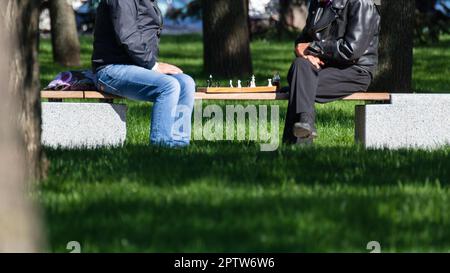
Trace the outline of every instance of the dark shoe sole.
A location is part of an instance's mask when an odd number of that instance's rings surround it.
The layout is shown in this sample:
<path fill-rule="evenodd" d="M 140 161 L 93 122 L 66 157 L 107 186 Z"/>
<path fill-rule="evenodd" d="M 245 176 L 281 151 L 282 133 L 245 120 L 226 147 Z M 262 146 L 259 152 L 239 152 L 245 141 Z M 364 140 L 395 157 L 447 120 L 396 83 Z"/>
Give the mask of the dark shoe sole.
<path fill-rule="evenodd" d="M 308 138 L 297 138 L 297 140 L 296 144 L 299 146 L 312 146 L 314 143 L 314 138 L 310 138 L 312 137 Z"/>

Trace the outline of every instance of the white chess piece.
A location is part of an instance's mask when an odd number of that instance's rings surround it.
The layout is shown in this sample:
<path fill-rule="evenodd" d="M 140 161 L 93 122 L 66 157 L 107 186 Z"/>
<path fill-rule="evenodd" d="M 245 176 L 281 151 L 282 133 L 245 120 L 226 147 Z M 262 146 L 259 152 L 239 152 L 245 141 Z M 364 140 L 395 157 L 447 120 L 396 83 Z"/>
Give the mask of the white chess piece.
<path fill-rule="evenodd" d="M 230 80 L 230 88 L 234 88 L 233 84 L 233 80 Z"/>
<path fill-rule="evenodd" d="M 237 85 L 238 88 L 242 88 L 242 84 L 241 80 L 238 80 L 238 87 Z"/>
<path fill-rule="evenodd" d="M 268 79 L 268 84 L 269 82 L 268 87 L 273 87 L 272 80 L 273 79 Z"/>
<path fill-rule="evenodd" d="M 256 78 L 253 74 L 250 86 L 251 88 L 255 88 L 256 86 Z"/>

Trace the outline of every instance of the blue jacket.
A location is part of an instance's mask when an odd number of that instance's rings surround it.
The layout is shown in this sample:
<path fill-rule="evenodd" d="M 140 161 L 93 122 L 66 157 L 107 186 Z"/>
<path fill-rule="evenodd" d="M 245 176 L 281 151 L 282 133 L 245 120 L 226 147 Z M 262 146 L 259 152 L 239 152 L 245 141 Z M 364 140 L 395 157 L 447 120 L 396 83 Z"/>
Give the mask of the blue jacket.
<path fill-rule="evenodd" d="M 100 4 L 97 11 L 96 24 L 94 32 L 94 49 L 92 59 L 92 64 L 94 72 L 107 65 L 114 64 L 126 64 L 135 65 L 149 69 L 153 68 L 157 61 L 159 49 L 159 42 L 163 24 L 163 18 L 157 4 L 157 0 L 103 0 Z"/>

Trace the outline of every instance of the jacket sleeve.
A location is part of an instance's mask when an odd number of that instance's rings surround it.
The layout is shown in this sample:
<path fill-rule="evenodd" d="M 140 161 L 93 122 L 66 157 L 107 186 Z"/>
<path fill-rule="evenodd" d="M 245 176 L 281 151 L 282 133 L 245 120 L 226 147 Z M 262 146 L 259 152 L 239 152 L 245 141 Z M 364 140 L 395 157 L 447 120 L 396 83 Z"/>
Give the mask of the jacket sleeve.
<path fill-rule="evenodd" d="M 376 33 L 378 25 L 378 11 L 372 1 L 362 0 L 357 0 L 350 3 L 349 12 L 350 16 L 348 22 L 345 36 L 338 40 L 313 41 L 308 49 L 310 54 L 317 56 L 325 60 L 338 62 L 339 63 L 354 63 L 361 57 L 369 47 L 373 36 Z"/>
<path fill-rule="evenodd" d="M 149 69 L 151 69 L 155 66 L 156 60 L 156 54 L 150 50 L 148 43 L 144 41 L 140 30 L 138 26 L 137 15 L 138 12 L 137 1 L 129 0 L 124 1 L 122 0 L 108 0 L 111 16 L 116 37 L 120 44 L 124 47 L 128 54 L 136 65 Z"/>

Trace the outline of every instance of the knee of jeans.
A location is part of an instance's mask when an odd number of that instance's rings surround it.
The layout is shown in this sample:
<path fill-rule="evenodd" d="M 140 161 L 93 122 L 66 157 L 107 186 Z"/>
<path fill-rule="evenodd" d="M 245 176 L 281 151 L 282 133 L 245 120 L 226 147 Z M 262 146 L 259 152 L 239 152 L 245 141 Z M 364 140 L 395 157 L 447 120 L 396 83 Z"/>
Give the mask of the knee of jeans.
<path fill-rule="evenodd" d="M 162 90 L 161 94 L 167 94 L 165 95 L 172 94 L 178 94 L 179 97 L 179 95 L 181 90 L 181 86 L 179 82 L 174 78 L 169 76 L 164 76 L 164 78 L 162 84 Z"/>
<path fill-rule="evenodd" d="M 189 89 L 195 89 L 196 84 L 193 78 L 190 76 L 186 74 L 181 74 L 179 78 L 180 83 L 182 88 Z"/>
<path fill-rule="evenodd" d="M 182 91 L 186 94 L 193 96 L 196 90 L 196 84 L 192 77 L 184 74 L 182 76 L 178 78 L 181 86 Z"/>

